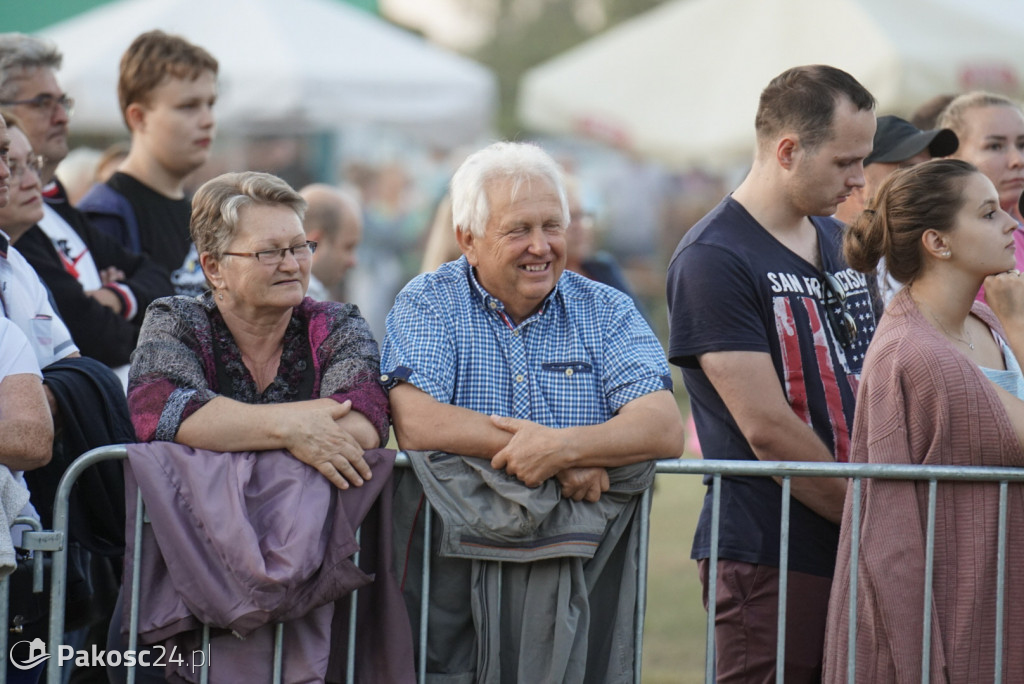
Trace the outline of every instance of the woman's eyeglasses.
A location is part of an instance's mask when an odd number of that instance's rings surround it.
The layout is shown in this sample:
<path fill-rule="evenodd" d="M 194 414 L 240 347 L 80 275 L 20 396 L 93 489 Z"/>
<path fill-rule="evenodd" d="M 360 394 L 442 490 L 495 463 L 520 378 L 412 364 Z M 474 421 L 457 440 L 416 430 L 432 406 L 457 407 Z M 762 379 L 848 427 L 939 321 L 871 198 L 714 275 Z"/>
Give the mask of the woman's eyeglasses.
<path fill-rule="evenodd" d="M 843 347 L 848 346 L 856 339 L 858 329 L 855 318 L 846 308 L 847 293 L 834 275 L 824 271 L 824 282 L 826 290 L 825 297 L 825 309 L 829 324 L 835 337 Z"/>
<path fill-rule="evenodd" d="M 9 158 L 8 165 L 10 172 L 11 179 L 17 183 L 26 172 L 31 171 L 35 173 L 37 177 L 40 176 L 45 161 L 41 155 L 30 154 L 23 161 L 15 158 Z"/>
<path fill-rule="evenodd" d="M 290 252 L 298 261 L 303 261 L 311 258 L 316 249 L 318 243 L 315 241 L 306 241 L 305 243 L 285 248 L 264 250 L 256 252 L 222 252 L 226 256 L 232 256 L 254 258 L 260 263 L 264 265 L 279 265 L 285 258 L 286 254 Z"/>

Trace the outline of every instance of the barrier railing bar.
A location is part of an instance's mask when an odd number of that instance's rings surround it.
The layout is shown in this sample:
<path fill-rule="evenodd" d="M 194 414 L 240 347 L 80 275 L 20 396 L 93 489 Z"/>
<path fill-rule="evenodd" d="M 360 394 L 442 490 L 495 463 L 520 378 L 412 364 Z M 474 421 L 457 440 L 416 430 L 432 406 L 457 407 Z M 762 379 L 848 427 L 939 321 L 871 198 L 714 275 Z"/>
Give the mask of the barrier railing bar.
<path fill-rule="evenodd" d="M 1024 482 L 1024 469 L 969 466 L 931 466 L 884 464 L 860 464 L 695 460 L 658 461 L 657 473 L 708 475 L 712 476 L 712 546 L 708 572 L 709 589 L 706 664 L 706 682 L 713 682 L 715 671 L 715 607 L 714 592 L 717 587 L 717 574 L 721 486 L 721 476 L 774 476 L 782 479 L 787 490 L 790 477 L 838 477 L 853 478 L 855 522 L 860 520 L 859 494 L 862 478 L 909 480 L 929 480 L 929 521 L 926 566 L 926 591 L 922 682 L 929 679 L 931 602 L 933 589 L 936 489 L 938 481 L 1000 481 L 999 575 L 997 582 L 997 628 L 996 681 L 1002 678 L 1002 649 L 1005 614 L 1001 601 L 1005 597 L 1006 489 L 1009 482 Z M 68 507 L 70 490 L 84 469 L 102 461 L 126 458 L 125 445 L 114 445 L 89 451 L 71 464 L 62 478 L 56 494 L 50 545 L 53 551 L 50 621 L 48 635 L 50 645 L 61 644 L 65 619 L 63 597 L 66 592 Z M 431 508 L 425 501 L 423 592 L 420 620 L 420 661 L 418 665 L 419 682 L 426 680 L 426 644 L 429 601 L 431 530 Z M 859 543 L 859 525 L 855 525 L 853 535 L 848 675 L 852 679 L 855 668 L 857 572 Z M 638 578 L 638 599 L 646 600 L 646 554 L 638 565 L 644 577 Z M 642 656 L 642 630 L 645 607 L 640 605 L 637 623 L 637 660 Z M 779 652 L 784 660 L 784 602 L 780 605 Z M 59 669 L 50 667 L 47 676 L 47 684 L 58 684 L 61 680 Z M 283 626 L 278 626 L 275 641 L 275 659 L 282 650 Z M 787 573 L 780 567 L 780 601 L 784 601 Z M 408 457 L 400 452 L 395 466 L 408 465 Z M 641 535 L 650 535 L 645 514 L 641 522 Z M 645 513 L 650 513 L 650 497 L 646 491 Z M 634 670 L 638 681 L 641 664 L 637 662 Z M 782 554 L 779 566 L 788 560 L 788 552 Z M 208 638 L 204 638 L 204 649 L 208 651 Z M 207 657 L 202 681 L 206 681 Z M 137 621 L 137 610 L 132 610 L 132 617 Z M 141 553 L 141 544 L 136 543 L 136 551 Z M 136 629 L 130 629 L 133 636 L 137 639 Z M 279 682 L 280 669 L 274 674 Z M 787 526 L 785 545 L 789 543 Z"/>
<path fill-rule="evenodd" d="M 274 638 L 273 667 L 272 680 L 273 684 L 281 684 L 282 680 L 283 660 L 283 640 L 284 624 L 279 622 L 274 625 Z"/>
<path fill-rule="evenodd" d="M 211 652 L 210 643 L 210 625 L 204 624 L 202 630 L 202 637 L 201 648 L 203 649 L 204 657 L 200 672 L 200 684 L 209 684 L 209 670 L 211 666 L 211 660 L 210 656 Z"/>
<path fill-rule="evenodd" d="M 999 499 L 997 539 L 997 572 L 995 646 L 995 665 L 994 680 L 995 684 L 1001 684 L 1003 677 L 1003 665 L 1004 611 L 1006 561 L 1008 486 L 1007 481 L 1001 481 L 999 485 Z"/>
<path fill-rule="evenodd" d="M 865 464 L 775 461 L 771 462 L 723 460 L 678 459 L 657 461 L 657 473 L 705 475 L 796 477 L 831 477 L 912 480 L 926 480 L 1000 481 L 1017 482 L 1024 481 L 1024 469 L 1008 467 L 909 465 L 897 464 Z"/>
<path fill-rule="evenodd" d="M 715 676 L 715 630 L 717 586 L 717 572 L 720 516 L 721 474 L 714 474 L 712 482 L 712 508 L 711 531 L 711 553 L 708 563 L 708 599 L 707 644 L 705 668 L 705 684 L 714 684 Z"/>
<path fill-rule="evenodd" d="M 862 480 L 856 477 L 852 481 L 851 497 L 851 532 L 850 585 L 847 654 L 847 684 L 856 684 L 856 648 L 857 626 L 857 600 L 858 586 L 861 501 L 861 490 Z"/>
<path fill-rule="evenodd" d="M 4 576 L 0 581 L 0 653 L 7 654 L 9 651 L 8 643 L 9 629 L 9 576 Z M 7 676 L 7 666 L 5 662 L 4 667 L 0 667 L 0 684 L 6 684 Z"/>
<path fill-rule="evenodd" d="M 137 492 L 136 501 L 136 510 L 134 530 L 133 569 L 131 584 L 130 622 L 128 638 L 128 649 L 133 652 L 137 652 L 138 642 L 138 633 L 139 611 L 141 584 L 141 557 L 142 537 L 145 513 L 140 488 Z M 127 673 L 127 684 L 135 684 L 136 676 L 136 667 L 130 667 Z"/>
<path fill-rule="evenodd" d="M 4 657 L 8 659 L 9 649 L 10 618 L 9 603 L 10 595 L 9 576 L 4 576 L 0 581 L 0 654 L 5 654 Z M 43 554 L 41 550 L 34 550 L 32 561 L 33 565 L 33 593 L 41 593 L 44 588 L 44 567 Z M 25 516 L 17 516 L 9 523 L 12 528 L 19 525 L 29 526 L 33 532 L 42 532 L 42 526 L 39 520 Z M 32 549 L 32 544 L 27 541 L 31 539 L 30 532 L 25 531 L 22 536 L 22 543 L 19 548 L 27 550 Z M 6 684 L 7 676 L 7 665 L 0 667 L 0 684 Z"/>
<path fill-rule="evenodd" d="M 934 478 L 929 481 L 926 544 L 926 556 L 924 586 L 924 609 L 922 633 L 922 684 L 928 684 L 930 677 L 931 611 L 933 589 L 932 585 L 934 569 L 934 540 L 937 491 L 937 482 Z"/>
<path fill-rule="evenodd" d="M 788 568 L 790 520 L 791 477 L 783 477 L 782 484 L 780 543 L 778 594 L 777 648 L 776 663 L 776 684 L 785 684 L 785 645 L 786 615 L 788 584 Z"/>
<path fill-rule="evenodd" d="M 648 574 L 648 559 L 650 532 L 649 517 L 651 505 L 651 488 L 647 488 L 641 495 L 639 505 L 639 530 L 640 542 L 638 562 L 637 595 L 637 610 L 634 623 L 634 684 L 640 684 L 642 680 L 643 630 L 646 617 L 647 584 Z"/>
<path fill-rule="evenodd" d="M 66 590 L 67 556 L 67 542 L 69 495 L 72 487 L 83 470 L 99 462 L 126 458 L 127 451 L 125 445 L 114 445 L 91 450 L 81 456 L 70 464 L 61 479 L 56 492 L 53 516 L 54 532 L 58 537 L 60 544 L 53 554 L 51 569 L 51 584 L 50 623 L 48 633 L 48 643 L 51 649 L 61 643 L 64 630 L 65 616 L 64 598 Z M 47 684 L 61 684 L 61 673 L 59 667 L 47 667 Z"/>
<path fill-rule="evenodd" d="M 355 652 L 358 591 L 351 593 L 349 609 L 349 628 L 346 667 L 346 684 L 354 684 L 355 680 Z M 355 532 L 355 539 L 357 546 L 357 550 L 353 557 L 353 563 L 357 568 L 359 565 L 359 559 L 360 553 L 358 549 L 361 542 L 361 528 L 357 528 Z"/>
<path fill-rule="evenodd" d="M 423 513 L 424 517 L 424 539 L 423 566 L 421 588 L 419 649 L 418 678 L 419 684 L 426 684 L 427 643 L 430 577 L 431 539 L 432 529 L 432 508 L 428 500 L 424 497 Z"/>
<path fill-rule="evenodd" d="M 29 526 L 31 530 L 22 532 L 21 549 L 33 551 L 33 580 L 32 593 L 40 593 L 44 592 L 45 574 L 44 570 L 45 562 L 43 552 L 52 550 L 52 535 L 43 532 L 41 522 L 36 518 L 25 516 L 17 516 L 11 523 L 12 527 L 18 525 Z"/>
<path fill-rule="evenodd" d="M 0 581 L 0 653 L 7 654 L 9 653 L 8 639 L 9 633 L 9 576 L 4 576 Z M 0 684 L 6 684 L 7 678 L 7 665 L 5 661 L 4 667 L 0 667 Z M 9 654 L 4 657 L 9 659 Z"/>

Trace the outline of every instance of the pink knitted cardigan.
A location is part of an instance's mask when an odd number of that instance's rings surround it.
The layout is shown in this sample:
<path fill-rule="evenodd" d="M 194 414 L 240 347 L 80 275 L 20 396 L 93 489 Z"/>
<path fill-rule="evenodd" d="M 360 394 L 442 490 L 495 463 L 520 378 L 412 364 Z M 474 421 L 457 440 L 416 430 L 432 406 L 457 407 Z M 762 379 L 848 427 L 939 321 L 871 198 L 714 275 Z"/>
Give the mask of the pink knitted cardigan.
<path fill-rule="evenodd" d="M 992 384 L 973 363 L 927 322 L 905 288 L 895 296 L 882 318 L 868 352 L 859 389 L 850 462 L 972 466 L 1023 466 L 1024 453 Z M 855 682 L 920 682 L 928 489 L 927 482 L 868 480 L 862 481 Z M 994 680 L 998 483 L 939 482 L 937 496 L 930 666 L 931 682 L 978 682 Z M 1024 485 L 1009 485 L 1003 659 L 1003 682 L 1024 682 L 1024 504 Z M 829 611 L 825 650 L 825 682 L 846 682 L 850 577 L 851 487 L 848 491 Z M 1001 333 L 998 322 L 987 305 L 975 303 L 972 312 Z"/>

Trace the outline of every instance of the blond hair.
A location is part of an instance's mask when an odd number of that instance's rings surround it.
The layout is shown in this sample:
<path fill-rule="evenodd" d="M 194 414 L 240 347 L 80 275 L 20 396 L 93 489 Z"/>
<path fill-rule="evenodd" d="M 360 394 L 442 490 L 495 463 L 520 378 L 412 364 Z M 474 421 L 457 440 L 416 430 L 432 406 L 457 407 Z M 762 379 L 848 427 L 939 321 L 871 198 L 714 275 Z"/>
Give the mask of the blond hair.
<path fill-rule="evenodd" d="M 240 209 L 251 205 L 282 206 L 292 209 L 301 221 L 304 217 L 307 202 L 288 183 L 276 176 L 260 172 L 237 172 L 223 174 L 208 181 L 200 187 L 193 198 L 190 231 L 192 239 L 199 254 L 206 252 L 219 259 L 224 249 L 234 234 L 238 224 Z"/>

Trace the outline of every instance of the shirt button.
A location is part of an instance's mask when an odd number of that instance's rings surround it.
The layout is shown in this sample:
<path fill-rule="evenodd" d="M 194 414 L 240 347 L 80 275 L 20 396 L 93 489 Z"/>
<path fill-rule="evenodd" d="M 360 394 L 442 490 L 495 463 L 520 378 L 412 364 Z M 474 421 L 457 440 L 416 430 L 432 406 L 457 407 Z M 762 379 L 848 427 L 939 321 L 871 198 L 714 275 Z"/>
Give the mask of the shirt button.
<path fill-rule="evenodd" d="M 572 368 L 568 368 L 565 370 L 565 374 L 567 377 L 571 377 L 572 376 L 574 371 L 573 370 Z"/>
<path fill-rule="evenodd" d="M 517 383 L 523 381 L 524 377 L 522 374 L 518 374 L 515 376 L 515 380 Z"/>
<path fill-rule="evenodd" d="M 519 335 L 520 334 L 518 329 L 517 329 L 512 332 L 513 336 L 514 336 L 518 337 Z"/>
<path fill-rule="evenodd" d="M 490 303 L 489 301 L 489 306 L 492 310 L 497 308 L 497 304 L 495 301 L 491 301 Z"/>

